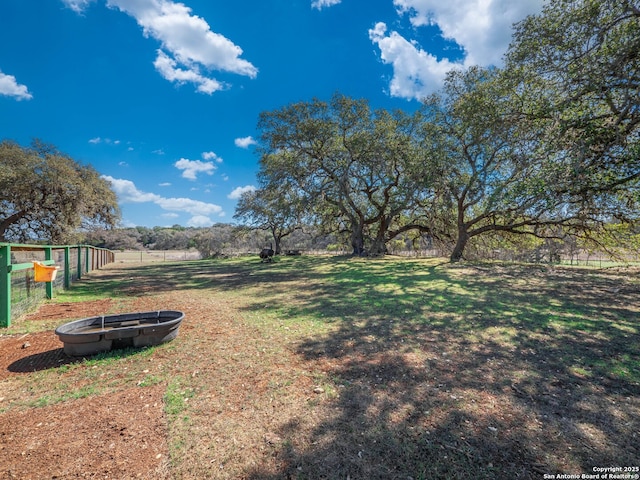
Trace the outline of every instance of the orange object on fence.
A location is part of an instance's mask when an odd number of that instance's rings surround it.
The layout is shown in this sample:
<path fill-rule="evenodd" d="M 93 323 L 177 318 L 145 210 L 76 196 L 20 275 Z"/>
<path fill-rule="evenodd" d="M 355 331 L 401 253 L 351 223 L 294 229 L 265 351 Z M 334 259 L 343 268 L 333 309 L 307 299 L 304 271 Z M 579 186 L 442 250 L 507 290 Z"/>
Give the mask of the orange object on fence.
<path fill-rule="evenodd" d="M 55 280 L 57 272 L 60 267 L 58 266 L 53 266 L 45 265 L 39 262 L 33 262 L 34 266 L 34 280 L 37 282 L 51 282 Z"/>

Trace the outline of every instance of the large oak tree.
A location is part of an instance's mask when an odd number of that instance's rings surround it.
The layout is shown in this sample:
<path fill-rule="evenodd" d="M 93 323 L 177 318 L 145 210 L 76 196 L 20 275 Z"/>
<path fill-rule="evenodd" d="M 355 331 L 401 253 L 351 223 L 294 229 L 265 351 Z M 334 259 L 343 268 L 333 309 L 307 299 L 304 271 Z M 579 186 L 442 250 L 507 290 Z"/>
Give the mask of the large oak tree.
<path fill-rule="evenodd" d="M 439 157 L 441 172 L 434 184 L 433 200 L 428 209 L 434 234 L 451 249 L 450 261 L 457 261 L 461 259 L 470 240 L 480 235 L 497 234 L 527 234 L 539 236 L 549 235 L 552 230 L 548 227 L 576 225 L 579 221 L 572 210 L 568 209 L 564 198 L 549 194 L 549 190 L 538 182 L 544 175 L 545 157 L 539 154 L 535 125 L 512 108 L 512 93 L 502 80 L 499 71 L 474 67 L 464 71 L 451 71 L 442 91 L 426 99 L 425 148 L 431 149 L 430 158 Z"/>
<path fill-rule="evenodd" d="M 546 3 L 541 14 L 529 17 L 517 25 L 503 75 L 517 94 L 521 113 L 536 122 L 539 133 L 538 146 L 548 160 L 540 182 L 548 191 L 565 198 L 568 204 L 591 221 L 584 233 L 592 238 L 594 230 L 600 233 L 611 225 L 637 223 L 640 210 L 640 59 L 640 2 L 631 0 L 558 0 Z"/>
<path fill-rule="evenodd" d="M 296 190 L 288 187 L 288 183 L 270 182 L 263 181 L 264 185 L 261 189 L 244 192 L 238 202 L 234 218 L 242 221 L 251 228 L 269 231 L 273 239 L 276 255 L 281 255 L 281 240 L 301 227 L 302 219 L 306 216 L 305 203 L 302 197 L 298 196 Z"/>
<path fill-rule="evenodd" d="M 119 219 L 119 211 L 116 196 L 109 183 L 105 180 L 90 166 L 82 165 L 48 145 L 35 140 L 30 147 L 23 147 L 13 142 L 3 140 L 0 144 L 0 241 L 24 242 L 45 240 L 54 243 L 73 242 L 79 228 L 113 227 Z"/>
<path fill-rule="evenodd" d="M 639 216 L 640 138 L 640 3 L 629 0 L 559 0 L 546 4 L 541 14 L 529 17 L 517 25 L 504 69 L 491 72 L 476 68 L 463 72 L 451 72 L 442 92 L 427 100 L 436 129 L 434 145 L 447 158 L 449 167 L 441 182 L 433 209 L 435 228 L 442 236 L 451 238 L 453 262 L 462 258 L 468 241 L 475 236 L 490 234 L 529 234 L 544 238 L 578 235 L 585 239 L 601 238 L 609 227 L 637 221 Z"/>
<path fill-rule="evenodd" d="M 428 191 L 423 187 L 430 176 L 428 163 L 423 160 L 419 134 L 420 116 L 382 110 L 373 111 L 365 100 L 357 100 L 336 94 L 329 103 L 317 100 L 289 105 L 275 111 L 261 114 L 259 125 L 262 135 L 261 174 L 267 183 L 279 184 L 286 183 L 306 199 L 310 217 L 326 229 L 349 232 L 354 255 L 367 251 L 374 254 L 384 253 L 386 242 L 407 229 L 427 227 L 412 215 L 424 201 Z"/>

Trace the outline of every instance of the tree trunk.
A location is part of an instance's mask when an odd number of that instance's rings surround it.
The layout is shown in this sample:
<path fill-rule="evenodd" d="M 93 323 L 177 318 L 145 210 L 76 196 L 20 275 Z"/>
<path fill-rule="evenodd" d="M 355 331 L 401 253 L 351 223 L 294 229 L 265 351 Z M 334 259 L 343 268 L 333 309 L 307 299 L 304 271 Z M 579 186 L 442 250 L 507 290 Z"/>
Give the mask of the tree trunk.
<path fill-rule="evenodd" d="M 369 253 L 372 255 L 382 255 L 386 254 L 386 249 L 384 236 L 380 237 L 379 235 L 373 242 L 370 249 Z"/>
<path fill-rule="evenodd" d="M 373 255 L 384 255 L 387 253 L 386 242 L 386 237 L 389 227 L 390 219 L 385 216 L 381 216 L 379 223 L 378 231 L 376 237 L 373 241 L 369 253 Z"/>
<path fill-rule="evenodd" d="M 26 211 L 19 211 L 0 221 L 0 241 L 6 241 L 5 236 L 7 230 L 12 224 L 17 222 L 25 216 Z"/>
<path fill-rule="evenodd" d="M 275 255 L 280 255 L 281 251 L 281 247 L 280 245 L 282 237 L 282 236 L 278 235 L 276 231 L 276 228 L 272 227 L 271 231 L 275 246 L 275 252 L 274 250 Z"/>
<path fill-rule="evenodd" d="M 458 232 L 458 237 L 454 248 L 451 254 L 450 258 L 450 262 L 454 263 L 459 261 L 463 259 L 464 250 L 467 244 L 469 237 L 465 225 L 459 225 Z"/>
<path fill-rule="evenodd" d="M 364 235 L 362 225 L 357 224 L 352 225 L 351 242 L 353 249 L 353 255 L 361 255 L 365 252 L 364 245 Z"/>

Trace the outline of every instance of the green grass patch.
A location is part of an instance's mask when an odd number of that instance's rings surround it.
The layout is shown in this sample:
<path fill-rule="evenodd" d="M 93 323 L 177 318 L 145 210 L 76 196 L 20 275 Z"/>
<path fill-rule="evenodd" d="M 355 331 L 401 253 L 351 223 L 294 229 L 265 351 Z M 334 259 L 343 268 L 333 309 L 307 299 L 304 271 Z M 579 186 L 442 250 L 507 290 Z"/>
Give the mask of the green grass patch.
<path fill-rule="evenodd" d="M 171 417 L 175 417 L 183 413 L 187 408 L 187 401 L 194 396 L 194 391 L 192 388 L 185 386 L 185 381 L 181 378 L 175 378 L 169 383 L 164 397 L 165 407 L 165 412 Z"/>
<path fill-rule="evenodd" d="M 543 473 L 588 473 L 593 465 L 631 464 L 635 442 L 640 382 L 638 271 L 490 263 L 449 264 L 439 259 L 320 257 L 278 257 L 271 263 L 261 263 L 256 257 L 120 266 L 88 278 L 67 301 L 109 298 L 124 302 L 143 296 L 187 307 L 186 326 L 175 342 L 148 350 L 110 352 L 76 364 L 34 374 L 28 390 L 30 405 L 44 405 L 132 386 L 168 385 L 162 399 L 169 424 L 169 445 L 175 478 L 537 478 Z"/>

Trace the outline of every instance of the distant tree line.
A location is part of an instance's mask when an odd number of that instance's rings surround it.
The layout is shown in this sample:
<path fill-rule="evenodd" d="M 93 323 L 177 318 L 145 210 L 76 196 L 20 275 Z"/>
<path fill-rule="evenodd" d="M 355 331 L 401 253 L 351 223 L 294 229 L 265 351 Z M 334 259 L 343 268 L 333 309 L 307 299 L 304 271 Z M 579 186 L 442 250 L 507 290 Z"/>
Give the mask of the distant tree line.
<path fill-rule="evenodd" d="M 84 233 L 81 239 L 81 243 L 114 250 L 197 250 L 203 258 L 210 258 L 241 254 L 256 254 L 263 248 L 272 244 L 272 238 L 269 232 L 240 225 L 221 223 L 208 227 L 184 227 L 177 225 L 170 227 L 142 227 L 95 229 Z M 342 241 L 331 235 L 325 235 L 312 231 L 304 232 L 299 229 L 288 238 L 285 246 L 288 251 L 339 251 Z"/>
<path fill-rule="evenodd" d="M 141 227 L 102 229 L 95 229 L 78 238 L 80 243 L 116 250 L 196 250 L 204 259 L 241 255 L 256 255 L 264 248 L 273 245 L 272 231 L 221 223 L 208 227 L 184 227 L 177 225 L 170 227 Z M 582 241 L 578 236 L 560 235 L 556 238 L 539 239 L 533 236 L 479 236 L 468 248 L 468 257 L 476 259 L 490 259 L 514 261 L 553 263 L 588 257 L 620 259 L 638 262 L 640 249 L 640 232 L 634 232 L 625 227 L 618 227 L 622 229 L 612 236 L 600 238 L 597 244 Z M 348 235 L 327 234 L 308 226 L 303 229 L 297 229 L 282 239 L 280 255 L 313 253 L 350 254 Z M 388 244 L 387 254 L 411 256 L 442 256 L 445 252 L 441 250 L 425 235 L 417 235 L 413 232 L 399 236 Z"/>

